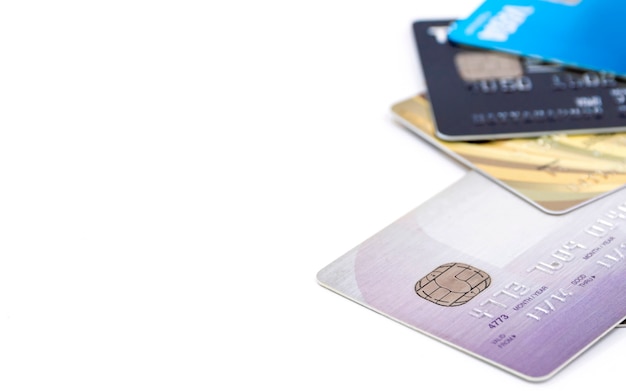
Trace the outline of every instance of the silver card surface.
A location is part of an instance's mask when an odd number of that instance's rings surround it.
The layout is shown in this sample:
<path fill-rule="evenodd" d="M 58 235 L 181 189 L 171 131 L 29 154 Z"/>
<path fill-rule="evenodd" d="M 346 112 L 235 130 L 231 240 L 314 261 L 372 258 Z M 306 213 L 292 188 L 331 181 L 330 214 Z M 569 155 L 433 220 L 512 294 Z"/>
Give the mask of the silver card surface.
<path fill-rule="evenodd" d="M 427 202 L 407 214 L 318 272 L 318 280 L 321 285 L 392 319 L 528 380 L 541 382 L 551 377 L 623 320 L 626 313 L 626 190 L 620 190 L 592 204 L 563 215 L 547 215 L 478 173 L 472 171 L 458 182 Z"/>

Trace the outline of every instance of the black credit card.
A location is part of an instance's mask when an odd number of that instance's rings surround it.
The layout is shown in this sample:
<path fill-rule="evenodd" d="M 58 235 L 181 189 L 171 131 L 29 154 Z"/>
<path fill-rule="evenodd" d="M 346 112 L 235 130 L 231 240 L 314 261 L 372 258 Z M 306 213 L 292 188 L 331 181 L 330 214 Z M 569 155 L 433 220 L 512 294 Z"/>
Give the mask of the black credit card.
<path fill-rule="evenodd" d="M 529 137 L 558 133 L 609 133 L 626 131 L 626 82 L 616 79 L 612 74 L 571 70 L 559 65 L 497 52 L 458 46 L 447 41 L 448 27 L 452 20 L 442 21 L 417 21 L 413 26 L 415 38 L 436 126 L 436 136 L 447 141 L 468 140 L 480 140 Z"/>

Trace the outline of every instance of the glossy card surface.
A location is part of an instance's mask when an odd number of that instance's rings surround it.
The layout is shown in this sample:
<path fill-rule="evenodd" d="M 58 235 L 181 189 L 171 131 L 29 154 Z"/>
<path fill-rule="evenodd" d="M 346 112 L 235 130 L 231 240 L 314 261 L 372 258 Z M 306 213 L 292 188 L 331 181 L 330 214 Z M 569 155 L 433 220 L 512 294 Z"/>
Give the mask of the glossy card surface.
<path fill-rule="evenodd" d="M 434 136 L 434 128 L 429 101 L 421 95 L 400 102 L 392 106 L 392 113 L 397 121 L 441 150 L 470 167 L 477 170 L 545 212 L 552 214 L 566 213 L 617 190 L 626 184 L 626 133 L 582 135 L 567 135 L 563 134 L 530 138 L 500 140 L 485 142 L 446 142 Z"/>
<path fill-rule="evenodd" d="M 464 178 L 362 243 L 320 271 L 317 277 L 322 286 L 405 325 L 528 380 L 539 381 L 548 379 L 619 323 L 626 314 L 626 189 L 608 196 L 587 207 L 559 216 L 546 215 L 478 173 L 470 171 Z"/>
<path fill-rule="evenodd" d="M 487 0 L 467 18 L 456 22 L 455 27 L 450 33 L 450 39 L 458 43 L 538 58 L 548 61 L 562 63 L 577 68 L 609 72 L 626 77 L 626 42 L 623 38 L 623 24 L 626 17 L 626 1 L 616 0 Z"/>
<path fill-rule="evenodd" d="M 557 133 L 602 133 L 626 130 L 626 82 L 618 81 L 612 76 L 603 73 L 567 70 L 562 67 L 512 55 L 468 48 L 449 43 L 446 38 L 450 21 L 419 21 L 413 27 L 420 60 L 436 124 L 436 136 L 449 141 L 476 140 L 528 137 Z"/>

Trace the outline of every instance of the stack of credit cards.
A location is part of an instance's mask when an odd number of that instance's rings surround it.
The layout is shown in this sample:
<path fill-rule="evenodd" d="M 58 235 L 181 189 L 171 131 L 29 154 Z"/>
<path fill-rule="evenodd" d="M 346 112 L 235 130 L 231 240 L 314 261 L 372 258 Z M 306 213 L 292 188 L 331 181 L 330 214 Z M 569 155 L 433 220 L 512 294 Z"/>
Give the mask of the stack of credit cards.
<path fill-rule="evenodd" d="M 605 48 L 591 36 L 614 34 L 626 12 L 626 4 L 611 0 L 612 6 L 591 0 L 488 0 L 468 18 L 460 20 L 415 21 L 413 31 L 427 89 L 391 106 L 395 120 L 449 156 L 471 169 L 464 178 L 329 264 L 317 274 L 320 285 L 416 330 L 528 380 L 541 382 L 551 377 L 616 326 L 625 326 L 626 310 L 626 126 L 626 51 Z"/>

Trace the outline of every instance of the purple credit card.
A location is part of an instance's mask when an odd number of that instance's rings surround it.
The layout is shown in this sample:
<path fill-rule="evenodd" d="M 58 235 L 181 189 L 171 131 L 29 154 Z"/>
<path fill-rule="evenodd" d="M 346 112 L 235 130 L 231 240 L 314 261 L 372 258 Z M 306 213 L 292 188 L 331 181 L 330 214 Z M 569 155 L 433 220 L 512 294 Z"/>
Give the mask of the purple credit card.
<path fill-rule="evenodd" d="M 478 173 L 471 171 L 460 181 L 419 207 L 410 212 L 318 272 L 318 281 L 323 286 L 401 323 L 528 380 L 544 381 L 556 373 L 622 321 L 626 315 L 626 198 L 626 190 L 621 190 L 587 206 L 559 216 L 545 214 Z"/>

